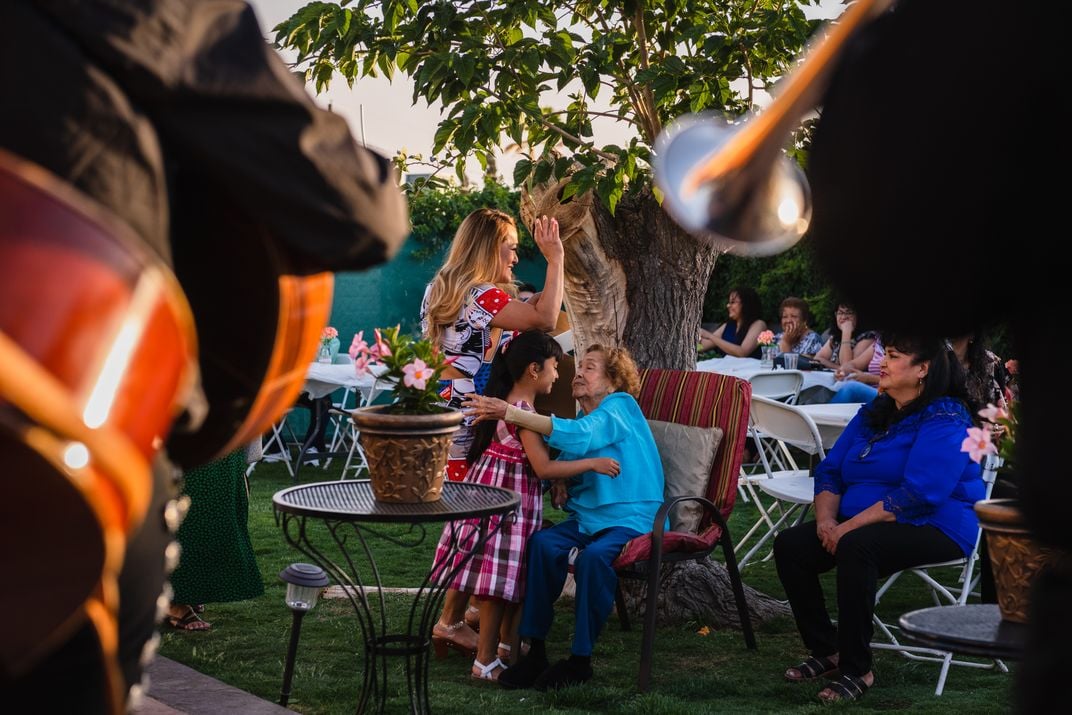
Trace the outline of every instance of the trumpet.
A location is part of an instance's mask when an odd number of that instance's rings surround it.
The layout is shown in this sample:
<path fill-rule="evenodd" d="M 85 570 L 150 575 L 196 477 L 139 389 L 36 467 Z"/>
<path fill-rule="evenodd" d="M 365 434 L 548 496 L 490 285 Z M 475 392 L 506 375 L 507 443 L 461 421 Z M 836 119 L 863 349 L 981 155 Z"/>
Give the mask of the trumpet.
<path fill-rule="evenodd" d="M 668 126 L 655 142 L 653 163 L 655 184 L 664 194 L 663 205 L 674 220 L 689 232 L 712 240 L 720 249 L 739 255 L 764 256 L 782 252 L 798 242 L 809 226 L 811 214 L 811 194 L 804 172 L 781 151 L 785 140 L 806 113 L 819 103 L 837 60 L 849 39 L 865 24 L 888 9 L 894 0 L 856 0 L 806 54 L 806 58 L 781 84 L 774 100 L 763 112 L 750 119 L 728 122 L 709 114 L 690 115 Z"/>

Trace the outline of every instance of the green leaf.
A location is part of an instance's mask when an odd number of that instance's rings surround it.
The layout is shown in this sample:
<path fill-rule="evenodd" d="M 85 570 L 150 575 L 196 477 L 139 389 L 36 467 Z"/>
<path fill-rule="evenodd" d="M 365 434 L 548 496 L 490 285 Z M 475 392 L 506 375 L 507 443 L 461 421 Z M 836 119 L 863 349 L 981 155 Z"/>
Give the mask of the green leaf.
<path fill-rule="evenodd" d="M 513 179 L 515 186 L 520 186 L 526 182 L 532 170 L 532 161 L 523 158 L 518 161 L 514 168 L 513 175 Z"/>
<path fill-rule="evenodd" d="M 506 45 L 508 47 L 515 45 L 523 39 L 523 33 L 520 27 L 511 27 L 507 30 Z"/>

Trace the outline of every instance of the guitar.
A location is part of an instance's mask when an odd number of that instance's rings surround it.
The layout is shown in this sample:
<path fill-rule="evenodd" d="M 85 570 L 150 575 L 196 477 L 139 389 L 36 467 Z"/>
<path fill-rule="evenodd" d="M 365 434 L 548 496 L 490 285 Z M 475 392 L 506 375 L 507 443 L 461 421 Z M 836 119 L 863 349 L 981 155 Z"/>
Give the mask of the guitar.
<path fill-rule="evenodd" d="M 0 589 L 0 610 L 16 614 L 0 640 L 0 671 L 17 677 L 89 621 L 96 632 L 104 660 L 110 711 L 122 712 L 125 696 L 118 660 L 118 578 L 128 543 L 144 519 L 154 489 L 149 464 L 170 437 L 169 455 L 187 467 L 209 461 L 262 434 L 298 396 L 331 307 L 332 275 L 324 273 L 303 277 L 284 274 L 285 262 L 268 249 L 238 240 L 214 247 L 209 261 L 200 260 L 183 245 L 174 258 L 184 272 L 179 278 L 128 227 L 79 192 L 41 168 L 0 150 L 0 373 L 0 448 L 14 496 L 0 500 L 0 523 L 17 546 L 0 554 L 0 570 L 18 576 L 18 588 Z M 182 434 L 171 434 L 174 420 L 196 401 L 198 376 L 212 408 L 200 426 L 185 425 Z M 244 296 L 229 295 L 221 276 L 246 266 L 245 283 L 257 287 Z M 229 327 L 245 309 L 256 313 L 237 330 Z M 199 212 L 201 218 L 239 218 Z"/>

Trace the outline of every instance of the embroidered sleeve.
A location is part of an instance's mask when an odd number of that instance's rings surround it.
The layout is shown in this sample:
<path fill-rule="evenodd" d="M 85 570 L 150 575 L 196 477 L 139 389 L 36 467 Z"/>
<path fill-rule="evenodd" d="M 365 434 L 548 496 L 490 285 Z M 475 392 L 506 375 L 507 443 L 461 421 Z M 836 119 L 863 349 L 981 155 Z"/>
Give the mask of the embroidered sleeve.
<path fill-rule="evenodd" d="M 960 450 L 966 429 L 971 423 L 965 408 L 951 400 L 939 400 L 929 406 L 919 425 L 914 441 L 906 446 L 908 453 L 902 485 L 890 492 L 883 500 L 884 509 L 895 515 L 898 522 L 920 524 L 950 498 L 968 464 L 969 456 Z"/>
<path fill-rule="evenodd" d="M 491 321 L 510 300 L 510 296 L 502 290 L 493 285 L 483 285 L 473 288 L 465 307 L 464 318 L 472 327 L 482 330 L 487 328 Z"/>

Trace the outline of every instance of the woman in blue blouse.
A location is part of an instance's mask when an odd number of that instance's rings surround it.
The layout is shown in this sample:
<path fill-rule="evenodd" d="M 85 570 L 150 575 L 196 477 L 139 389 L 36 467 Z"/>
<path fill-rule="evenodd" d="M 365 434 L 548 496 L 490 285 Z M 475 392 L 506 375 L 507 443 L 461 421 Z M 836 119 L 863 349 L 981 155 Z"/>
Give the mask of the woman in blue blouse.
<path fill-rule="evenodd" d="M 713 332 L 709 332 L 701 328 L 699 346 L 701 351 L 716 348 L 728 356 L 759 358 L 761 353 L 758 341 L 758 335 L 768 327 L 760 317 L 762 306 L 757 292 L 750 287 L 740 286 L 733 289 L 729 295 L 727 306 L 728 320 Z"/>
<path fill-rule="evenodd" d="M 945 341 L 884 334 L 886 352 L 879 373 L 880 396 L 860 410 L 815 472 L 815 520 L 786 530 L 777 536 L 774 549 L 778 572 L 810 658 L 785 672 L 786 679 L 796 682 L 837 675 L 818 695 L 825 702 L 858 699 L 874 682 L 870 644 L 877 578 L 914 566 L 964 557 L 973 547 L 978 527 L 972 504 L 985 496 L 980 468 L 959 448 L 974 413 L 967 403 L 962 369 Z M 838 626 L 834 627 L 827 613 L 818 574 L 837 568 Z"/>
<path fill-rule="evenodd" d="M 517 664 L 503 672 L 497 681 L 506 688 L 552 689 L 584 682 L 592 678 L 591 651 L 613 605 L 617 576 L 612 564 L 626 542 L 648 531 L 663 500 L 664 480 L 660 458 L 648 425 L 634 396 L 639 393 L 639 374 L 627 350 L 592 345 L 579 362 L 571 390 L 582 411 L 576 420 L 547 417 L 515 408 L 493 398 L 473 396 L 465 403 L 478 420 L 501 419 L 545 435 L 549 445 L 561 451 L 559 459 L 572 460 L 593 457 L 611 457 L 619 462 L 621 471 L 614 480 L 591 471 L 569 480 L 567 510 L 571 516 L 554 527 L 536 532 L 528 542 L 526 588 L 519 635 L 530 640 L 530 651 Z M 574 564 L 576 621 L 570 657 L 549 665 L 544 642 L 553 622 L 554 606 L 567 576 L 569 555 L 572 549 L 582 549 Z"/>

